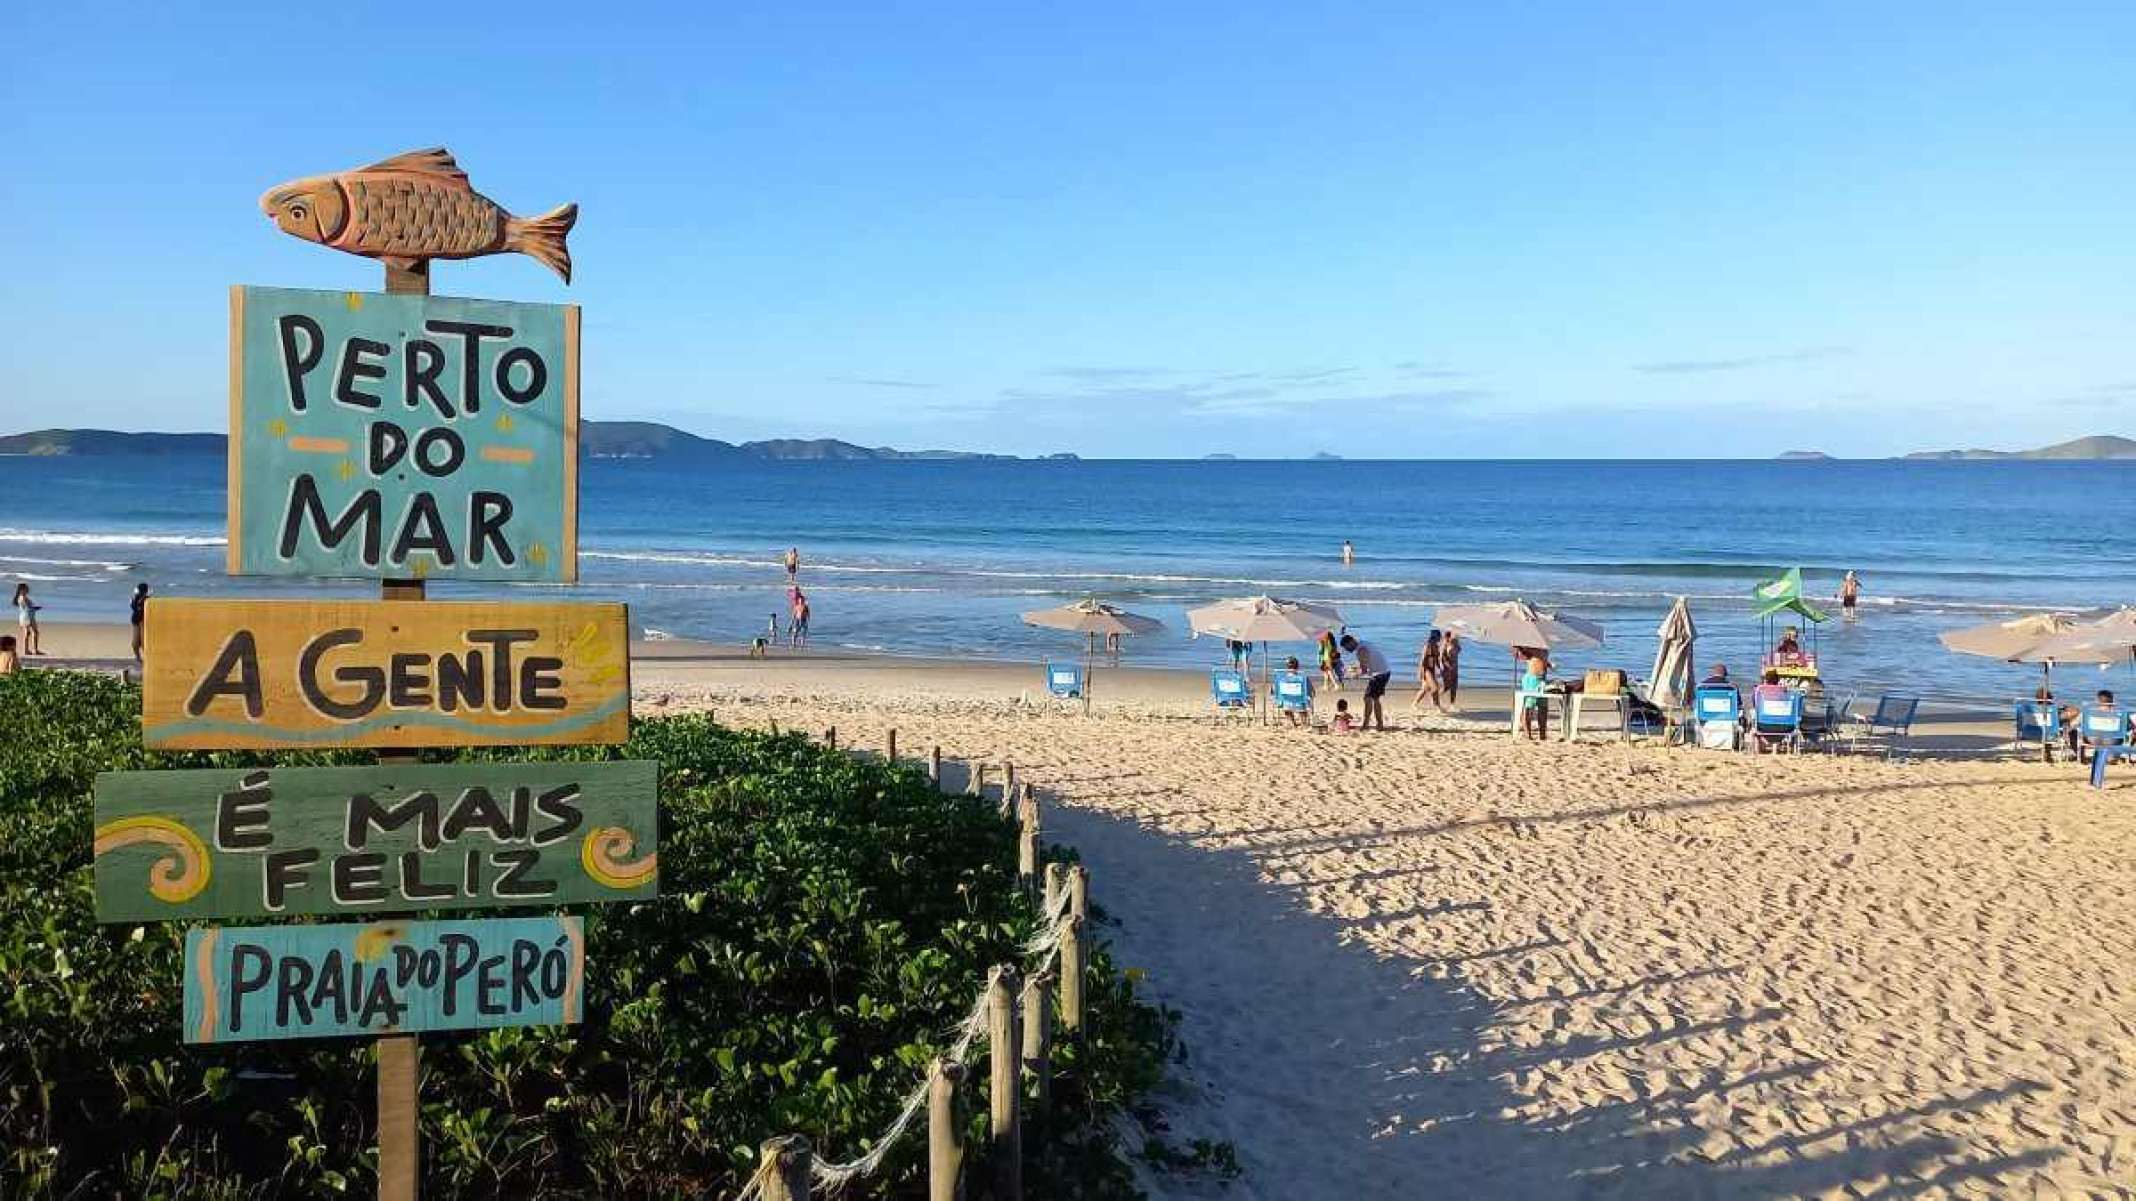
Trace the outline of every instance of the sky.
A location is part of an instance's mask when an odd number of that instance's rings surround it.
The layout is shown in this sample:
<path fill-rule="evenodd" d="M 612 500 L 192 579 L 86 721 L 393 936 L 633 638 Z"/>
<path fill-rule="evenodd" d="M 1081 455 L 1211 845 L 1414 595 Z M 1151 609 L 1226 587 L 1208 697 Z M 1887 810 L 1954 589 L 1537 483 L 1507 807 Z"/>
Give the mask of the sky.
<path fill-rule="evenodd" d="M 2012 448 L 2136 428 L 2136 88 L 2128 84 L 2136 5 L 1915 3 L 1390 5 L 1210 4 L 555 5 L 519 0 L 508 6 L 17 4 L 0 9 L 0 255 L 14 281 L 0 292 L 0 432 L 56 426 L 215 431 L 225 419 L 228 284 L 377 290 L 378 265 L 279 234 L 256 206 L 271 184 L 446 145 L 482 192 L 521 216 L 578 201 L 570 287 L 522 255 L 437 265 L 437 292 L 584 306 L 584 416 L 665 421 L 710 437 L 828 436 L 885 445 L 1098 456 L 1763 457 L 1794 448 L 1863 456 L 1964 445 Z"/>

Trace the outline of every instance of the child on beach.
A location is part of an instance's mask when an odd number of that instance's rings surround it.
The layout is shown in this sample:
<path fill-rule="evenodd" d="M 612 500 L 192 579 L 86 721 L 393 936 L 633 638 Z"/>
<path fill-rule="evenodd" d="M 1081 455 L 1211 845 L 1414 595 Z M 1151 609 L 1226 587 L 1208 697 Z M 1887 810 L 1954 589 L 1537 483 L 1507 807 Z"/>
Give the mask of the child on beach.
<path fill-rule="evenodd" d="M 1412 703 L 1412 711 L 1420 710 L 1428 699 L 1436 710 L 1444 711 L 1445 705 L 1440 701 L 1443 682 L 1442 648 L 1442 631 L 1432 629 L 1420 651 L 1417 663 L 1418 687 Z"/>
<path fill-rule="evenodd" d="M 28 583 L 18 583 L 13 602 L 16 609 L 21 641 L 21 653 L 34 656 L 42 654 L 39 624 L 35 614 L 42 608 L 32 601 Z"/>
<path fill-rule="evenodd" d="M 1323 631 L 1318 640 L 1319 660 L 1323 686 L 1337 692 L 1342 690 L 1344 673 L 1342 656 L 1333 631 Z"/>
<path fill-rule="evenodd" d="M 1340 734 L 1354 733 L 1356 728 L 1349 707 L 1347 698 L 1337 700 L 1334 716 L 1330 726 L 1332 732 Z"/>
<path fill-rule="evenodd" d="M 1538 655 L 1527 660 L 1526 669 L 1520 678 L 1519 690 L 1523 697 L 1521 720 L 1523 735 L 1537 741 L 1546 741 L 1548 736 L 1548 698 L 1542 694 L 1547 682 L 1548 662 Z"/>

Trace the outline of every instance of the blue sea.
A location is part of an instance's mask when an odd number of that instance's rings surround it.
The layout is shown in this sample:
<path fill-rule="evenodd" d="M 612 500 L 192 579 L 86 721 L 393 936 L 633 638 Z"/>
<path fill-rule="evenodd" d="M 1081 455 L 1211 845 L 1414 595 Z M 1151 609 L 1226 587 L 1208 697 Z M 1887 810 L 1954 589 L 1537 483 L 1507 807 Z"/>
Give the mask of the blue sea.
<path fill-rule="evenodd" d="M 1862 615 L 1815 631 L 1827 675 L 1841 689 L 1911 688 L 1936 697 L 1996 700 L 2032 686 L 2032 670 L 1949 654 L 1935 640 L 1940 631 L 2044 608 L 2086 613 L 2136 601 L 2136 464 L 2025 462 L 1057 462 L 751 462 L 694 467 L 641 460 L 588 462 L 582 481 L 582 598 L 628 601 L 636 625 L 656 634 L 738 641 L 760 632 L 784 603 L 783 549 L 799 545 L 818 647 L 1028 661 L 1077 649 L 1072 636 L 1024 627 L 1017 614 L 1093 594 L 1166 621 L 1165 633 L 1129 641 L 1129 662 L 1203 667 L 1222 657 L 1221 645 L 1188 638 L 1184 609 L 1213 599 L 1260 593 L 1330 603 L 1398 660 L 1414 652 L 1440 605 L 1516 597 L 1602 622 L 1606 646 L 1561 660 L 1572 669 L 1600 662 L 1643 671 L 1654 653 L 1654 631 L 1674 596 L 1688 596 L 1700 631 L 1699 658 L 1749 669 L 1758 649 L 1749 589 L 1786 566 L 1801 566 L 1812 591 L 1829 598 L 1849 567 L 1865 580 Z M 49 620 L 123 621 L 132 584 L 145 579 L 161 595 L 371 595 L 365 584 L 231 579 L 222 575 L 223 461 L 200 458 L 0 458 L 0 581 L 29 580 Z M 1470 647 L 1469 678 L 1494 679 L 1500 652 Z M 432 596 L 497 595 L 506 590 L 441 585 Z M 1339 561 L 1344 538 L 1358 548 L 1354 567 Z"/>

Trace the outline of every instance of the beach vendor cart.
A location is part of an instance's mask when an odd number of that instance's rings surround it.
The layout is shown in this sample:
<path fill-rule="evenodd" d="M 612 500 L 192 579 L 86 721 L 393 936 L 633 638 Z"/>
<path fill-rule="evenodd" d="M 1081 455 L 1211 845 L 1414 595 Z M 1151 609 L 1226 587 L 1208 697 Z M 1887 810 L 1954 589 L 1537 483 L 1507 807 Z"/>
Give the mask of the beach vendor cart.
<path fill-rule="evenodd" d="M 1774 673 L 1781 683 L 1804 694 L 1801 710 L 1802 735 L 1818 738 L 1829 730 L 1844 707 L 1830 705 L 1820 661 L 1819 629 L 1830 617 L 1805 597 L 1800 566 L 1754 586 L 1755 618 L 1759 624 L 1762 670 Z"/>

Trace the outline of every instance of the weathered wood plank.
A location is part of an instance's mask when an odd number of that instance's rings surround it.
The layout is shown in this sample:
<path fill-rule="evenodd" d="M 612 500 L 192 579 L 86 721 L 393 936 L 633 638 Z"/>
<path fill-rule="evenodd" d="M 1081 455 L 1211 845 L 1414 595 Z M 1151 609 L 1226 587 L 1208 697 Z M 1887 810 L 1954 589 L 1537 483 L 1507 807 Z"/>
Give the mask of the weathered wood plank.
<path fill-rule="evenodd" d="M 405 764 L 345 767 L 116 772 L 97 776 L 95 858 L 98 919 L 107 922 L 225 919 L 302 914 L 362 914 L 424 909 L 470 909 L 647 899 L 657 895 L 657 762 L 592 763 Z"/>
<path fill-rule="evenodd" d="M 187 1043 L 210 1043 L 578 1023 L 581 1017 L 585 966 L 583 924 L 574 916 L 429 922 L 400 921 L 250 928 L 199 927 L 189 932 L 185 950 L 184 1032 Z"/>
<path fill-rule="evenodd" d="M 579 312 L 577 307 L 441 297 L 238 286 L 232 290 L 232 386 L 229 460 L 229 569 L 232 574 L 569 582 L 576 579 Z"/>
<path fill-rule="evenodd" d="M 280 749 L 323 746 L 382 747 L 612 743 L 627 739 L 630 701 L 627 610 L 622 604 L 442 602 L 414 605 L 375 601 L 198 600 L 162 598 L 147 604 L 143 706 L 143 741 L 161 749 Z"/>

